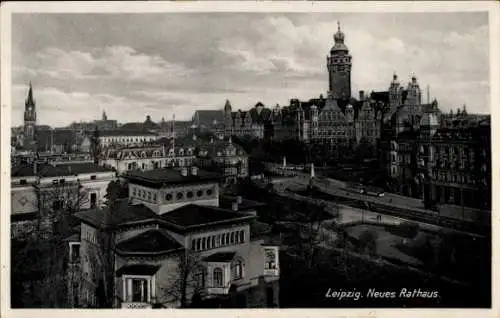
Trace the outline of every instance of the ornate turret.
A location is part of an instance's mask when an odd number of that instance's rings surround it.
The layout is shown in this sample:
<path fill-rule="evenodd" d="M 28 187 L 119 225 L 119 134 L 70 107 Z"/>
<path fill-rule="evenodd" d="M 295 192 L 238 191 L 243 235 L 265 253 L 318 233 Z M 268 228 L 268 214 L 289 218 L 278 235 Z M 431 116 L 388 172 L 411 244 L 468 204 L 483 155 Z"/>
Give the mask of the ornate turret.
<path fill-rule="evenodd" d="M 351 78 L 352 58 L 347 47 L 344 42 L 345 36 L 340 27 L 340 23 L 338 23 L 338 30 L 333 36 L 335 43 L 331 49 L 330 54 L 327 58 L 327 66 L 329 74 L 329 97 L 336 99 L 342 99 L 349 100 L 351 97 Z"/>

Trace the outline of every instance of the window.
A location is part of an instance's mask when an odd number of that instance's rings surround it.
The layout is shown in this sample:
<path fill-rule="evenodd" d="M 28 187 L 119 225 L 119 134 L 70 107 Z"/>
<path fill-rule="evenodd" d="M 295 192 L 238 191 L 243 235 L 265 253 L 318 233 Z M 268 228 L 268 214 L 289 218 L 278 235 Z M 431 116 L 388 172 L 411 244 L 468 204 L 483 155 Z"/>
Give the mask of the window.
<path fill-rule="evenodd" d="M 221 268 L 215 268 L 213 271 L 213 286 L 216 287 L 223 287 L 224 285 L 223 276 L 223 272 Z"/>
<path fill-rule="evenodd" d="M 240 243 L 244 243 L 245 239 L 244 241 L 244 231 L 242 230 L 240 231 L 239 232 L 239 239 Z"/>
<path fill-rule="evenodd" d="M 197 197 L 201 197 L 203 194 L 204 193 L 200 190 L 198 191 L 197 192 Z"/>
<path fill-rule="evenodd" d="M 169 201 L 172 200 L 172 194 L 171 193 L 167 193 L 165 197 L 165 200 Z"/>
<path fill-rule="evenodd" d="M 276 254 L 274 249 L 265 249 L 265 269 L 275 269 L 277 268 L 276 259 Z"/>
<path fill-rule="evenodd" d="M 90 196 L 90 204 L 91 208 L 95 208 L 97 203 L 97 194 L 95 193 L 91 193 Z"/>
<path fill-rule="evenodd" d="M 25 179 L 21 179 L 20 182 L 21 185 L 23 185 L 27 184 L 27 180 Z"/>
<path fill-rule="evenodd" d="M 243 266 L 241 260 L 237 260 L 232 264 L 231 268 L 232 274 L 232 279 L 234 280 L 241 279 L 243 275 Z"/>
<path fill-rule="evenodd" d="M 202 250 L 205 250 L 206 248 L 206 239 L 204 236 L 202 239 L 202 247 L 201 245 Z"/>
<path fill-rule="evenodd" d="M 180 193 L 177 193 L 177 200 L 179 200 L 183 199 L 184 194 L 182 192 L 178 192 Z"/>
<path fill-rule="evenodd" d="M 153 194 L 153 201 L 157 202 L 156 201 L 157 199 L 157 195 L 155 194 Z"/>
<path fill-rule="evenodd" d="M 199 238 L 197 239 L 196 240 L 196 250 L 201 250 L 201 239 Z"/>
<path fill-rule="evenodd" d="M 225 245 L 229 245 L 230 239 L 229 233 L 226 233 L 225 236 Z"/>
<path fill-rule="evenodd" d="M 212 189 L 208 189 L 206 192 L 207 196 L 211 196 L 213 192 Z"/>
<path fill-rule="evenodd" d="M 90 180 L 96 180 L 96 175 L 91 175 Z"/>
<path fill-rule="evenodd" d="M 148 192 L 147 197 L 148 200 L 151 200 L 152 194 L 151 192 Z"/>
<path fill-rule="evenodd" d="M 211 244 L 212 248 L 215 248 L 216 246 L 216 238 L 217 237 L 213 236 L 211 238 Z"/>
<path fill-rule="evenodd" d="M 187 198 L 191 199 L 193 197 L 193 193 L 194 192 L 190 191 L 188 192 L 187 193 Z"/>
<path fill-rule="evenodd" d="M 208 237 L 207 240 L 207 249 L 211 249 L 212 248 L 212 244 L 211 244 L 212 242 L 211 237 Z"/>
<path fill-rule="evenodd" d="M 70 244 L 70 262 L 73 263 L 78 263 L 80 260 L 80 244 L 78 243 L 72 243 L 74 244 Z"/>
<path fill-rule="evenodd" d="M 191 249 L 194 250 L 195 250 L 196 246 L 196 240 L 194 239 L 192 240 Z"/>
<path fill-rule="evenodd" d="M 235 242 L 235 234 L 233 231 L 230 235 L 230 244 L 234 244 Z"/>

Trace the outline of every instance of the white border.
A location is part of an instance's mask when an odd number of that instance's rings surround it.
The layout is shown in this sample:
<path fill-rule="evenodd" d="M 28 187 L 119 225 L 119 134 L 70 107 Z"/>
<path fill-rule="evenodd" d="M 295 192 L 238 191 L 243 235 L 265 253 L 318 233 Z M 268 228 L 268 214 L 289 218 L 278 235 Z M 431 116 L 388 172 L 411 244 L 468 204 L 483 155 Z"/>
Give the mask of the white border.
<path fill-rule="evenodd" d="M 394 1 L 312 2 L 294 1 L 282 2 L 254 1 L 166 2 L 153 1 L 143 2 L 104 2 L 14 2 L 2 3 L 1 8 L 1 106 L 0 111 L 1 133 L 0 172 L 1 232 L 1 290 L 0 317 L 26 317 L 37 315 L 59 317 L 92 315 L 93 317 L 114 315 L 124 317 L 149 315 L 147 317 L 201 317 L 220 317 L 224 316 L 233 317 L 267 316 L 284 317 L 308 317 L 315 316 L 338 317 L 500 317 L 500 296 L 497 292 L 497 284 L 493 284 L 492 310 L 442 309 L 348 309 L 289 309 L 267 310 L 262 309 L 246 310 L 162 310 L 147 311 L 135 310 L 119 310 L 115 311 L 95 310 L 66 311 L 62 310 L 12 310 L 5 307 L 10 307 L 9 287 L 10 283 L 8 266 L 10 262 L 9 242 L 10 232 L 9 220 L 10 210 L 10 171 L 11 93 L 11 62 L 11 14 L 25 12 L 56 13 L 76 12 L 81 13 L 135 13 L 158 12 L 462 12 L 489 11 L 490 39 L 490 97 L 492 121 L 492 175 L 493 193 L 498 185 L 500 157 L 495 143 L 498 139 L 500 120 L 499 116 L 500 104 L 500 34 L 499 30 L 500 6 L 497 1 L 430 1 L 426 2 Z M 493 194 L 493 241 L 493 272 L 492 281 L 500 282 L 499 267 L 500 238 L 495 231 L 499 226 L 500 218 L 495 214 L 500 202 Z"/>

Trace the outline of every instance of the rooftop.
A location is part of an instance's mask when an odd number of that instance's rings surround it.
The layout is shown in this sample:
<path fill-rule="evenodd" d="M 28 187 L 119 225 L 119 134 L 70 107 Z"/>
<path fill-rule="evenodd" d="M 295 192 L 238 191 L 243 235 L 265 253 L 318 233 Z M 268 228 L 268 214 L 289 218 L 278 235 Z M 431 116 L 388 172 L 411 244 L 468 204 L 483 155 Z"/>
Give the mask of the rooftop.
<path fill-rule="evenodd" d="M 120 254 L 137 253 L 145 254 L 149 253 L 164 253 L 177 250 L 184 247 L 180 244 L 173 238 L 163 229 L 152 229 L 117 244 L 116 248 Z"/>
<path fill-rule="evenodd" d="M 254 219 L 253 215 L 210 206 L 202 206 L 193 204 L 187 205 L 161 215 L 158 215 L 147 207 L 141 204 L 137 205 L 130 205 L 127 199 L 123 199 L 118 202 L 118 206 L 114 212 L 110 213 L 108 208 L 83 211 L 75 213 L 75 217 L 95 227 L 108 227 L 110 228 L 135 222 L 152 221 L 169 224 L 181 229 L 203 226 L 211 224 L 221 224 L 241 220 Z"/>
<path fill-rule="evenodd" d="M 111 213 L 108 207 L 101 209 L 93 209 L 75 213 L 75 217 L 96 227 L 100 226 L 105 227 L 111 227 L 130 222 L 147 220 L 148 219 L 154 219 L 158 216 L 154 212 L 142 204 L 136 205 L 130 205 L 127 198 L 118 201 L 117 209 Z"/>
<path fill-rule="evenodd" d="M 136 129 L 131 130 L 123 129 L 118 129 L 116 130 L 104 130 L 100 131 L 100 136 L 103 137 L 109 137 L 128 136 L 157 136 L 157 134 L 146 130 Z"/>
<path fill-rule="evenodd" d="M 133 265 L 127 265 L 123 266 L 116 271 L 116 276 L 119 277 L 123 275 L 123 274 L 130 275 L 145 275 L 149 276 L 153 275 L 157 272 L 160 267 L 161 266 L 153 265 L 139 264 L 135 264 Z"/>
<path fill-rule="evenodd" d="M 241 198 L 241 203 L 238 204 L 238 210 L 252 210 L 261 207 L 266 206 L 266 204 L 261 202 L 251 200 L 243 198 Z M 238 197 L 234 196 L 222 196 L 219 200 L 219 206 L 222 208 L 228 209 L 232 209 L 232 204 L 237 201 Z"/>
<path fill-rule="evenodd" d="M 230 221 L 250 219 L 255 217 L 252 215 L 216 207 L 196 205 L 194 204 L 189 204 L 159 216 L 159 218 L 179 227 L 186 228 L 218 223 L 224 223 Z"/>
<path fill-rule="evenodd" d="M 161 168 L 147 171 L 129 171 L 125 176 L 131 183 L 144 185 L 149 187 L 160 188 L 168 184 L 181 184 L 205 181 L 217 181 L 224 177 L 217 173 L 205 171 L 206 170 L 198 169 L 196 175 L 193 175 L 190 168 L 188 168 L 187 175 L 183 176 L 180 169 L 176 168 Z"/>
<path fill-rule="evenodd" d="M 50 164 L 44 163 L 37 163 L 37 174 L 41 177 L 71 176 L 82 174 L 86 174 L 104 172 L 112 172 L 113 170 L 103 167 L 97 165 L 93 163 L 81 162 L 75 163 L 69 162 L 60 163 L 55 166 Z M 11 168 L 11 177 L 22 177 L 35 176 L 35 172 L 34 170 L 33 163 L 23 163 Z"/>

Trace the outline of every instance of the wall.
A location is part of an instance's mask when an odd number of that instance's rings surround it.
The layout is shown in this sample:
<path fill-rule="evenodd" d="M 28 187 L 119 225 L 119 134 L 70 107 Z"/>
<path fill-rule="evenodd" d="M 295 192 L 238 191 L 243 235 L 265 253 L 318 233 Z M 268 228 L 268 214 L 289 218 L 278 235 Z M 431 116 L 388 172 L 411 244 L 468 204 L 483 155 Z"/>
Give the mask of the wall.
<path fill-rule="evenodd" d="M 193 184 L 186 186 L 170 186 L 160 189 L 154 189 L 130 183 L 129 186 L 129 196 L 134 204 L 142 203 L 150 208 L 157 213 L 165 213 L 189 204 L 194 204 L 214 206 L 218 206 L 219 202 L 219 189 L 217 183 Z M 138 195 L 139 191 L 146 191 L 146 198 L 140 197 Z M 183 194 L 182 200 L 177 198 L 178 192 Z M 192 192 L 193 196 L 192 198 L 187 198 L 188 192 Z M 167 200 L 167 194 L 173 195 L 171 199 Z M 208 195 L 205 191 L 212 190 L 212 194 Z M 202 196 L 198 197 L 198 191 L 202 191 Z M 151 199 L 149 199 L 149 193 L 151 193 Z M 156 194 L 156 200 L 153 198 Z"/>

